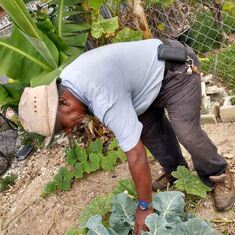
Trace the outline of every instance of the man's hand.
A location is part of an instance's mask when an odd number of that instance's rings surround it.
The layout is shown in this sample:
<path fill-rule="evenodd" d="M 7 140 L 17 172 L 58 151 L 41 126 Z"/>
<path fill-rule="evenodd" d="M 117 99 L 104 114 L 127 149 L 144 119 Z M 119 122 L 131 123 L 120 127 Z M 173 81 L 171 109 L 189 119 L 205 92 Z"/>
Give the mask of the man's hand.
<path fill-rule="evenodd" d="M 134 230 L 136 235 L 141 235 L 141 231 L 143 230 L 144 231 L 148 231 L 148 229 L 146 225 L 145 226 L 145 221 L 146 217 L 152 213 L 153 213 L 153 209 L 151 206 L 149 209 L 145 211 L 141 210 L 138 207 L 136 210 L 135 224 L 135 228 Z"/>

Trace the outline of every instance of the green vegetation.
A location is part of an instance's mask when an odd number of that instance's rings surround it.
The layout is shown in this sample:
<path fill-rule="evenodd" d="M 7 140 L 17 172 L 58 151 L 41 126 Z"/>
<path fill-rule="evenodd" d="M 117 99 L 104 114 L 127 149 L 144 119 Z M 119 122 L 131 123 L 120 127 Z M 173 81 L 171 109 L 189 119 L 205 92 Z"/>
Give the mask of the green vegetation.
<path fill-rule="evenodd" d="M 202 67 L 202 71 L 206 73 L 214 73 L 215 70 L 216 72 L 216 77 L 224 81 L 226 85 L 228 85 L 234 92 L 235 90 L 235 78 L 234 80 L 235 74 L 235 45 L 231 45 L 226 48 L 212 54 L 208 55 L 206 59 L 201 59 Z"/>
<path fill-rule="evenodd" d="M 103 149 L 103 144 L 100 140 L 96 140 L 91 142 L 87 148 L 83 148 L 76 144 L 69 150 L 68 150 L 66 158 L 69 166 L 69 169 L 65 167 L 61 167 L 58 172 L 54 177 L 53 181 L 49 182 L 45 187 L 42 193 L 43 197 L 49 196 L 59 190 L 63 191 L 67 191 L 71 190 L 72 183 L 73 179 L 81 179 L 86 175 L 84 174 L 89 174 L 101 169 L 108 171 L 113 171 L 118 161 L 125 163 L 127 159 L 125 154 L 118 146 L 116 140 L 113 140 L 109 145 L 108 149 L 105 153 Z"/>
<path fill-rule="evenodd" d="M 234 105 L 235 105 L 235 97 L 232 97 L 231 100 L 231 104 Z"/>
<path fill-rule="evenodd" d="M 157 234 L 161 235 L 186 234 L 215 234 L 215 231 L 209 223 L 197 217 L 187 213 L 184 211 L 185 205 L 183 193 L 176 191 L 171 191 L 167 192 L 161 192 L 156 194 L 153 198 L 153 203 L 154 213 L 150 215 L 146 218 L 146 224 L 150 230 L 141 234 L 145 235 L 150 235 Z M 86 210 L 90 210 L 89 217 L 83 228 L 76 229 L 74 228 L 67 233 L 67 235 L 84 234 L 100 234 L 104 235 L 133 234 L 135 218 L 135 212 L 137 205 L 137 200 L 126 193 L 120 193 L 115 195 L 111 199 L 110 195 L 103 199 L 101 205 L 105 207 L 105 211 L 97 207 L 97 202 L 100 203 L 98 197 L 96 203 L 93 199 L 94 206 L 87 206 Z M 105 199 L 108 204 L 108 208 L 105 203 Z M 105 212 L 106 216 L 102 215 Z"/>
<path fill-rule="evenodd" d="M 207 192 L 211 191 L 211 188 L 207 186 L 202 182 L 198 176 L 192 173 L 187 169 L 183 166 L 179 166 L 177 169 L 177 171 L 172 172 L 172 176 L 176 178 L 177 179 L 174 183 L 176 188 L 187 193 L 188 194 L 198 196 L 202 198 L 206 198 Z"/>
<path fill-rule="evenodd" d="M 0 192 L 2 192 L 10 188 L 11 185 L 12 187 L 15 183 L 15 176 L 13 175 L 9 175 L 7 176 L 6 176 L 0 180 Z"/>
<path fill-rule="evenodd" d="M 216 22 L 212 14 L 209 10 L 205 11 L 200 11 L 197 15 L 192 24 L 189 32 L 186 37 L 186 43 L 192 47 L 196 52 L 200 53 L 204 53 L 209 51 L 212 49 L 218 48 L 220 45 L 220 33 L 217 28 Z"/>

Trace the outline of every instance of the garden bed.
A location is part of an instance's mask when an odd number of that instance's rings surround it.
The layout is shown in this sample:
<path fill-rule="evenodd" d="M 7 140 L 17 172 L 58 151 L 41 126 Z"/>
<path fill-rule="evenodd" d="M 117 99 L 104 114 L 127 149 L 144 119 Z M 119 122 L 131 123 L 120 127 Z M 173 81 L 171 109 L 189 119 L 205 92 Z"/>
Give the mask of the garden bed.
<path fill-rule="evenodd" d="M 68 192 L 62 192 L 57 195 L 53 195 L 45 199 L 40 196 L 44 187 L 53 177 L 57 172 L 59 167 L 65 163 L 64 147 L 57 145 L 50 149 L 38 152 L 26 160 L 21 162 L 14 162 L 8 173 L 13 173 L 18 175 L 15 186 L 3 193 L 1 193 L 0 200 L 1 207 L 0 212 L 0 222 L 1 234 L 8 235 L 36 234 L 45 235 L 49 234 L 54 235 L 64 234 L 71 228 L 77 225 L 78 218 L 82 210 L 95 196 L 108 194 L 117 185 L 118 180 L 130 178 L 130 176 L 127 164 L 121 164 L 112 172 L 99 171 L 90 175 L 74 184 L 72 190 Z M 198 201 L 196 205 L 187 205 L 188 210 L 194 212 L 199 216 L 212 222 L 214 226 L 218 230 L 223 232 L 228 231 L 226 234 L 235 234 L 235 211 L 234 206 L 230 211 L 223 213 L 219 213 L 214 210 L 210 194 L 207 199 Z M 217 146 L 220 153 L 226 157 L 234 174 L 235 170 L 235 144 L 234 140 L 235 130 L 235 123 L 231 124 L 220 124 L 214 125 L 207 125 L 203 127 Z M 153 176 L 159 166 L 156 164 L 151 164 Z M 189 155 L 184 151 L 186 157 L 189 159 Z M 191 160 L 190 165 L 192 166 Z"/>

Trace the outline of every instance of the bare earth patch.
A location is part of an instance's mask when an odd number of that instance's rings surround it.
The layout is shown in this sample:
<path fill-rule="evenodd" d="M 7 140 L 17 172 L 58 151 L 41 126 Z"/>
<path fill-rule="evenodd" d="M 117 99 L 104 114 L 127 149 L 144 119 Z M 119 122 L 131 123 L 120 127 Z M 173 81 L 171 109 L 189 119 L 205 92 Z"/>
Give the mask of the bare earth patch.
<path fill-rule="evenodd" d="M 63 192 L 45 199 L 40 197 L 43 188 L 53 177 L 61 165 L 65 164 L 65 149 L 58 145 L 50 149 L 38 152 L 24 161 L 20 162 L 14 162 L 9 172 L 17 173 L 18 177 L 16 183 L 10 190 L 0 194 L 0 235 L 56 235 L 65 234 L 68 229 L 77 225 L 78 216 L 81 211 L 90 200 L 98 195 L 103 195 L 111 191 L 116 185 L 118 180 L 129 178 L 130 176 L 127 164 L 122 164 L 117 167 L 114 172 L 110 173 L 102 171 L 93 174 L 74 184 L 71 192 Z M 229 124 L 206 125 L 203 127 L 218 148 L 219 152 L 225 156 L 230 165 L 233 175 L 235 175 L 235 123 Z M 203 218 L 213 222 L 213 225 L 220 231 L 228 231 L 228 234 L 235 235 L 235 206 L 230 211 L 223 213 L 219 213 L 214 210 L 210 194 L 207 199 L 199 201 L 194 210 L 197 214 Z M 158 164 L 151 164 L 153 178 Z M 190 162 L 189 154 L 184 151 L 186 157 Z"/>

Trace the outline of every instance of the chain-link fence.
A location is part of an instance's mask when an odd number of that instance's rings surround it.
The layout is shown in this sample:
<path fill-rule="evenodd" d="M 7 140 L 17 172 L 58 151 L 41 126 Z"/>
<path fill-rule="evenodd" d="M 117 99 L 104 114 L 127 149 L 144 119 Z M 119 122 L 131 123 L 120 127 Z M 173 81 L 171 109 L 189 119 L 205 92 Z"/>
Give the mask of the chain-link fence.
<path fill-rule="evenodd" d="M 199 1 L 191 0 L 187 1 L 183 0 L 170 0 L 156 1 L 152 0 L 150 1 L 146 1 L 145 9 L 149 26 L 154 37 L 175 38 L 193 47 L 201 59 L 202 64 L 202 68 L 205 73 L 212 73 L 215 77 L 224 81 L 235 90 L 235 1 L 224 0 L 224 1 L 207 0 Z"/>

